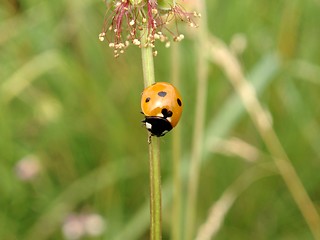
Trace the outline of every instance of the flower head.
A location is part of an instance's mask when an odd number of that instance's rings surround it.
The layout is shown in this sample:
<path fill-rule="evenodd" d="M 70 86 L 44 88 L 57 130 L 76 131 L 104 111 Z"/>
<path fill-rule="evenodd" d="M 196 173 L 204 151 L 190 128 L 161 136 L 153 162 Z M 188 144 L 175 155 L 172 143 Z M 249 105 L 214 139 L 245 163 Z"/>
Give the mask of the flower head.
<path fill-rule="evenodd" d="M 154 48 L 156 40 L 166 43 L 166 47 L 170 45 L 170 39 L 167 35 L 171 35 L 173 40 L 179 42 L 184 38 L 184 34 L 179 33 L 176 23 L 173 27 L 169 25 L 172 22 L 185 22 L 191 27 L 197 27 L 197 23 L 193 20 L 201 15 L 195 12 L 188 12 L 173 0 L 114 0 L 107 3 L 108 8 L 102 32 L 99 35 L 99 40 L 108 42 L 109 47 L 114 48 L 114 56 L 117 57 L 131 44 L 141 47 L 150 47 Z M 147 29 L 148 39 L 146 46 L 141 46 L 141 31 Z"/>

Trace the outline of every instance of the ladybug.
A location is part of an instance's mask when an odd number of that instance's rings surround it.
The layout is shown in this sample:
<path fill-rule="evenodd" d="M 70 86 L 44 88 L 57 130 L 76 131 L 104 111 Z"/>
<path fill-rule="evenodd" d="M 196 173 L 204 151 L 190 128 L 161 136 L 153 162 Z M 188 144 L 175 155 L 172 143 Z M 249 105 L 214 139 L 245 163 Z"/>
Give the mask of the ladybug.
<path fill-rule="evenodd" d="M 183 108 L 182 103 L 181 96 L 177 89 L 171 84 L 166 82 L 157 82 L 150 86 L 145 89 L 142 94 L 141 101 L 141 108 L 142 112 L 145 116 L 145 119 L 142 121 L 149 132 L 151 132 L 151 135 L 159 137 L 163 136 L 173 128 L 176 126 L 181 116 Z"/>

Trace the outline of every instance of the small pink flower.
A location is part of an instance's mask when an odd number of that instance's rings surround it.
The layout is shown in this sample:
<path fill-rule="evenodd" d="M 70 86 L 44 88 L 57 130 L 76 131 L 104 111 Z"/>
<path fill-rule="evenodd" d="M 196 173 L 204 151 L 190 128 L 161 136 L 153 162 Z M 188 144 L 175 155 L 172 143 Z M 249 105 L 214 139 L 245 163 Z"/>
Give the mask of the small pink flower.
<path fill-rule="evenodd" d="M 33 155 L 28 155 L 26 156 L 20 160 L 19 160 L 15 166 L 15 173 L 18 178 L 22 181 L 31 181 L 36 178 L 39 174 L 41 170 L 41 167 L 40 162 L 37 156 Z"/>
<path fill-rule="evenodd" d="M 141 47 L 140 35 L 142 30 L 147 29 L 148 39 L 147 46 L 154 48 L 155 46 L 155 41 L 166 42 L 166 46 L 168 46 L 169 39 L 167 35 L 169 33 L 172 37 L 174 41 L 181 41 L 184 37 L 184 35 L 179 33 L 176 23 L 173 30 L 169 23 L 185 22 L 192 27 L 198 27 L 193 19 L 201 16 L 194 12 L 188 12 L 173 0 L 171 5 L 167 3 L 163 4 L 163 1 L 151 0 L 115 0 L 108 3 L 108 11 L 107 11 L 103 29 L 99 36 L 100 41 L 107 40 L 109 47 L 114 48 L 114 54 L 116 58 L 131 44 Z"/>
<path fill-rule="evenodd" d="M 96 237 L 102 235 L 105 230 L 106 226 L 105 220 L 99 214 L 93 213 L 70 213 L 66 218 L 62 226 L 62 232 L 66 240 L 78 240 L 88 236 Z"/>

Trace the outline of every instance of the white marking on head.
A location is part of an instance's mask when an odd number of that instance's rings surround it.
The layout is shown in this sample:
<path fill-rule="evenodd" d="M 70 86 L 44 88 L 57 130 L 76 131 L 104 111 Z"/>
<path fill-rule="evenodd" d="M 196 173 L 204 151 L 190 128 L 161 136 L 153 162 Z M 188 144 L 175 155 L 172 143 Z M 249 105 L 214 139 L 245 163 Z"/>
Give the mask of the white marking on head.
<path fill-rule="evenodd" d="M 158 113 L 157 116 L 160 117 L 164 117 L 164 116 L 162 113 Z"/>
<path fill-rule="evenodd" d="M 152 129 L 152 125 L 150 123 L 146 122 L 145 125 L 147 129 Z"/>
<path fill-rule="evenodd" d="M 172 118 L 170 117 L 165 118 L 167 119 L 167 122 L 168 120 L 171 124 Z"/>
<path fill-rule="evenodd" d="M 168 132 L 170 132 L 168 130 L 164 130 L 162 133 L 162 135 L 164 135 Z"/>

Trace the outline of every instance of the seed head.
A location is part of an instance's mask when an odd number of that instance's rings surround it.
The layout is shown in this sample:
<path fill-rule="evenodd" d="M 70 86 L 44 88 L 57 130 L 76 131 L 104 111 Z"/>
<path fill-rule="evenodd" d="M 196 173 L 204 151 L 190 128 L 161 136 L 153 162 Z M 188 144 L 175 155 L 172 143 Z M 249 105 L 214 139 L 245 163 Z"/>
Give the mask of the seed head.
<path fill-rule="evenodd" d="M 165 46 L 169 48 L 170 44 L 168 35 L 172 36 L 173 41 L 178 42 L 182 41 L 184 39 L 184 35 L 179 33 L 177 26 L 177 24 L 171 24 L 171 22 L 183 22 L 192 27 L 198 27 L 194 19 L 200 17 L 200 14 L 195 12 L 187 12 L 180 4 L 176 3 L 176 0 L 113 0 L 107 2 L 108 9 L 103 26 L 103 30 L 99 35 L 99 40 L 108 42 L 109 47 L 121 50 L 122 51 L 115 51 L 113 56 L 117 57 L 130 45 L 130 41 L 134 45 L 141 47 L 140 35 L 142 30 L 147 29 L 148 41 L 145 47 L 150 47 L 154 48 L 158 39 L 161 42 L 165 42 Z M 158 52 L 154 51 L 154 56 Z"/>

